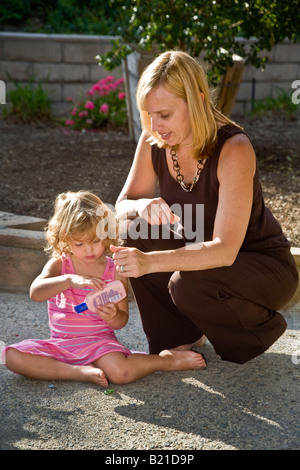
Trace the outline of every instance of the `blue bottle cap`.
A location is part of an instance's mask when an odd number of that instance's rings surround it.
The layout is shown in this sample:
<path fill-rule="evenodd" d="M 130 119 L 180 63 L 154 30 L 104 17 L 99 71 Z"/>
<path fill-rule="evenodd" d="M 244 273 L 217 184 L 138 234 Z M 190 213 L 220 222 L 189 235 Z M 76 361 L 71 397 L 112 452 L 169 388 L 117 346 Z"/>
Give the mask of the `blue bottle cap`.
<path fill-rule="evenodd" d="M 74 307 L 74 309 L 76 313 L 80 313 L 88 309 L 88 307 L 86 303 L 84 302 Z"/>

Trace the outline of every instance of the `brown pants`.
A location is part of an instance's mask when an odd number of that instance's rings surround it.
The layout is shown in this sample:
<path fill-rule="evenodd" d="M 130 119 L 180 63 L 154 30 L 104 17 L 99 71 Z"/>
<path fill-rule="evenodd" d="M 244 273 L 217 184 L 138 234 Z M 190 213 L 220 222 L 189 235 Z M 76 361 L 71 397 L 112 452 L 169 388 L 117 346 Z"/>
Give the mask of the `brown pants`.
<path fill-rule="evenodd" d="M 259 355 L 269 348 L 286 330 L 286 322 L 281 314 L 276 311 L 284 306 L 294 294 L 298 281 L 298 273 L 292 255 L 288 253 L 280 260 L 264 254 L 253 252 L 241 252 L 232 266 L 199 271 L 150 274 L 130 280 L 140 313 L 144 331 L 149 341 L 149 353 L 158 353 L 164 349 L 194 342 L 204 334 L 209 340 L 222 359 L 238 363 L 244 363 Z M 158 240 L 142 239 L 133 240 L 129 238 L 126 246 L 134 246 L 145 252 L 178 248 L 184 245 L 183 240 L 157 239 Z"/>

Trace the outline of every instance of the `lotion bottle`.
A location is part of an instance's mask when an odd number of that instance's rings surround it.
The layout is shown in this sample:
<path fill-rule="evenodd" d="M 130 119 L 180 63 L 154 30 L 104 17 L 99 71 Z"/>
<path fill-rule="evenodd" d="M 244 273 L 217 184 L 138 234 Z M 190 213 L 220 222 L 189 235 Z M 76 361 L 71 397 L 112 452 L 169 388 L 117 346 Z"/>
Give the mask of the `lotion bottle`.
<path fill-rule="evenodd" d="M 120 280 L 116 280 L 108 283 L 102 290 L 96 290 L 91 292 L 86 295 L 85 301 L 74 307 L 75 312 L 79 313 L 83 312 L 88 309 L 96 313 L 96 308 L 110 302 L 117 303 L 126 297 L 126 292 L 122 282 Z"/>

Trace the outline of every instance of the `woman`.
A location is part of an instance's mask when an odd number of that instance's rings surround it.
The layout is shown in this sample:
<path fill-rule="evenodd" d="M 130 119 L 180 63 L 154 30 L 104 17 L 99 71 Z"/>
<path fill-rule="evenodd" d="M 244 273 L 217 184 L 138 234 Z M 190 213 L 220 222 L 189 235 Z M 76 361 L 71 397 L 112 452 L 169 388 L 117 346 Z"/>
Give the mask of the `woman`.
<path fill-rule="evenodd" d="M 137 89 L 137 100 L 143 128 L 131 170 L 116 205 L 119 218 L 125 220 L 136 219 L 130 222 L 127 247 L 113 247 L 117 268 L 123 276 L 130 277 L 151 352 L 155 353 L 165 348 L 189 349 L 203 344 L 206 336 L 222 359 L 242 364 L 267 350 L 286 330 L 286 322 L 278 310 L 286 304 L 296 290 L 298 275 L 288 242 L 284 236 L 280 226 L 264 203 L 259 178 L 255 153 L 248 138 L 243 130 L 215 109 L 211 101 L 207 81 L 201 66 L 187 54 L 179 51 L 170 51 L 160 55 L 143 73 Z M 160 187 L 160 197 L 155 197 L 157 182 Z M 175 227 L 180 218 L 181 232 Z"/>

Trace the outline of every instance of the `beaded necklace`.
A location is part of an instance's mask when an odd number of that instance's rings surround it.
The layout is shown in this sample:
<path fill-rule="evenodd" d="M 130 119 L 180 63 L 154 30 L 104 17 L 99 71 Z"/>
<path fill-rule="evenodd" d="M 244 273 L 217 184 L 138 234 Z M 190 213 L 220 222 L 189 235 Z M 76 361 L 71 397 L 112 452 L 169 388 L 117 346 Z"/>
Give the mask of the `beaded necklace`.
<path fill-rule="evenodd" d="M 176 180 L 180 185 L 185 192 L 191 192 L 194 188 L 199 179 L 202 170 L 203 170 L 205 162 L 201 159 L 198 159 L 196 172 L 191 183 L 190 184 L 186 183 L 183 181 L 184 177 L 183 176 L 180 172 L 180 166 L 178 162 L 178 156 L 175 147 L 172 147 L 170 152 L 173 163 L 173 168 L 176 173 Z"/>

